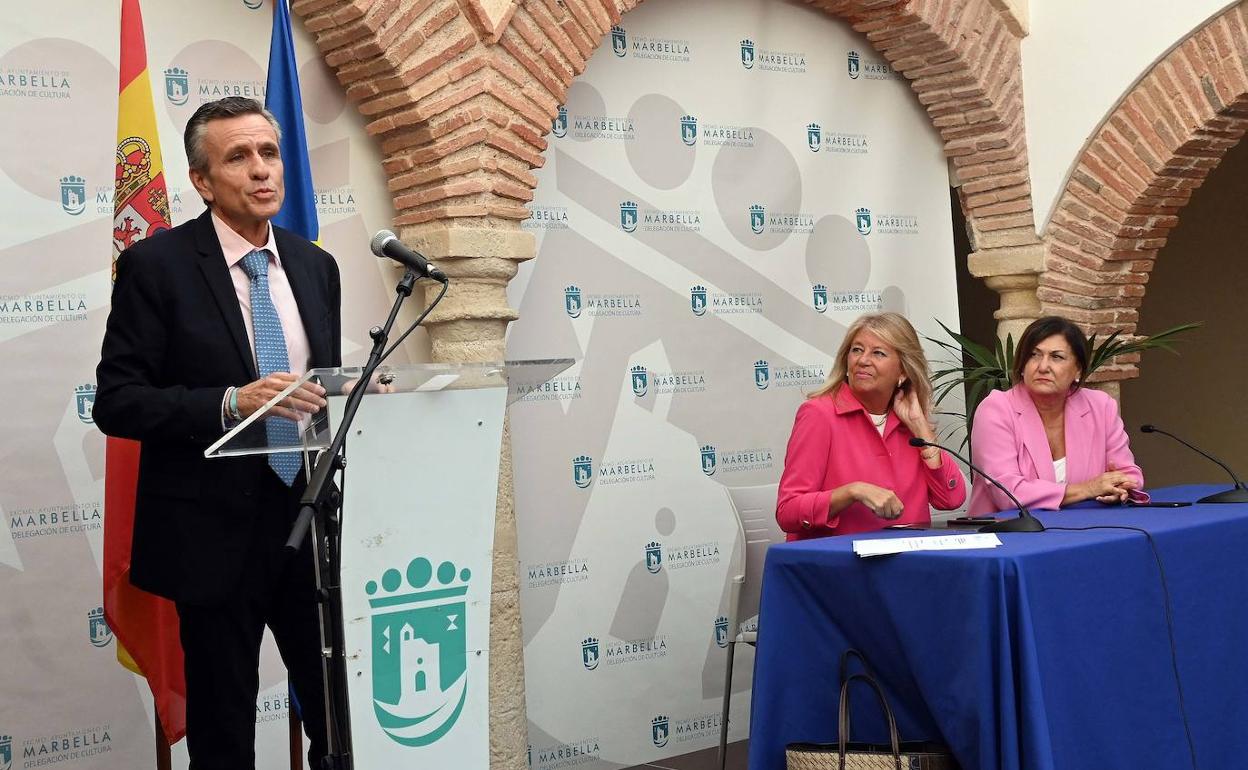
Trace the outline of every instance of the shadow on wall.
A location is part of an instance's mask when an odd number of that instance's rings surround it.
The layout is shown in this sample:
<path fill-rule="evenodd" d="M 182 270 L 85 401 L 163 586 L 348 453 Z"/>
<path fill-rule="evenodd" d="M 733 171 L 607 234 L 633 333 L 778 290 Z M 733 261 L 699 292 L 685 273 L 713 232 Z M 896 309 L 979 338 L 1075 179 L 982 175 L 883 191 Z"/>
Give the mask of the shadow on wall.
<path fill-rule="evenodd" d="M 971 250 L 966 219 L 961 207 L 956 188 L 950 188 L 953 239 L 959 311 L 960 319 L 939 319 L 951 328 L 957 328 L 971 339 L 985 344 L 990 343 L 996 333 L 996 321 L 992 314 L 1001 306 L 998 293 L 987 286 L 983 279 L 972 276 L 967 268 L 967 260 Z"/>

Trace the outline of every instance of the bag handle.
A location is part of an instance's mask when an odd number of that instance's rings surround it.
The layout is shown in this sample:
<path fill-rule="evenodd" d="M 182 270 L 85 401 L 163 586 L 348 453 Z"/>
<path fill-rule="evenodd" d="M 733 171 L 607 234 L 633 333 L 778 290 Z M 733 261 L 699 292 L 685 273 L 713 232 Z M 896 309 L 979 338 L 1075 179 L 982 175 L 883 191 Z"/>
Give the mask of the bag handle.
<path fill-rule="evenodd" d="M 849 672 L 849 663 L 852 658 L 856 658 L 859 662 L 866 676 L 870 678 L 875 679 L 874 674 L 864 654 L 854 648 L 847 648 L 841 656 L 839 667 L 839 681 L 842 685 L 846 680 Z"/>
<path fill-rule="evenodd" d="M 871 668 L 864 653 L 855 648 L 850 647 L 843 652 L 839 662 L 839 674 L 838 685 L 844 685 L 849 675 L 849 670 L 851 659 L 857 659 L 862 669 L 863 675 L 870 679 L 875 679 L 874 673 Z M 849 729 L 844 732 L 849 735 Z"/>
<path fill-rule="evenodd" d="M 846 770 L 846 755 L 850 729 L 849 686 L 854 680 L 864 681 L 874 689 L 888 724 L 891 749 L 897 770 L 902 770 L 899 735 L 894 716 L 881 688 L 874 678 L 860 674 L 855 674 L 845 679 L 841 686 L 838 711 L 838 746 L 839 770 Z"/>

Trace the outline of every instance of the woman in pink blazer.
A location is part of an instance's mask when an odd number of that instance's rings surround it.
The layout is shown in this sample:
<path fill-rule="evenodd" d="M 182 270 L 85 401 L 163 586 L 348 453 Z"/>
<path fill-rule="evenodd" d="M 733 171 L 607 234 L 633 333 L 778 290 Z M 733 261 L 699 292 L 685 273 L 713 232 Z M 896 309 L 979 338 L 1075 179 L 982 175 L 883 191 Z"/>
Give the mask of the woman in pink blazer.
<path fill-rule="evenodd" d="M 1029 325 L 1020 339 L 1011 379 L 1016 383 L 1009 391 L 995 391 L 982 401 L 974 415 L 971 444 L 974 463 L 998 480 L 1029 508 L 1052 509 L 1090 499 L 1111 505 L 1129 499 L 1148 500 L 1143 491 L 1143 476 L 1132 455 L 1115 400 L 1104 393 L 1079 387 L 1087 365 L 1089 344 L 1078 326 L 1063 318 L 1050 315 Z M 981 477 L 975 477 L 968 514 L 973 517 L 1015 507 L 1007 497 Z"/>
<path fill-rule="evenodd" d="M 911 436 L 935 441 L 930 415 L 932 393 L 927 364 L 916 333 L 906 318 L 892 312 L 859 317 L 848 329 L 827 382 L 799 406 L 788 445 L 778 495 L 776 520 L 791 540 L 877 530 L 891 523 L 929 524 L 931 504 L 941 509 L 954 509 L 966 499 L 966 486 L 961 472 L 947 453 L 932 447 L 921 449 L 908 445 Z"/>

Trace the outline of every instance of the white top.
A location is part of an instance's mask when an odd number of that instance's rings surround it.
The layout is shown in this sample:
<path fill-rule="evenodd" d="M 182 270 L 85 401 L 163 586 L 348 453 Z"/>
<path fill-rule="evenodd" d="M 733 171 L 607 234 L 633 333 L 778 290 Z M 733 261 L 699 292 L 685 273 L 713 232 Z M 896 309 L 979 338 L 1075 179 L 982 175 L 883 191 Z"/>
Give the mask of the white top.
<path fill-rule="evenodd" d="M 876 414 L 868 412 L 868 414 L 881 437 L 883 437 L 887 421 L 888 413 L 880 414 Z"/>
<path fill-rule="evenodd" d="M 1064 457 L 1053 461 L 1054 470 L 1056 482 L 1064 484 L 1066 480 L 1067 459 Z"/>

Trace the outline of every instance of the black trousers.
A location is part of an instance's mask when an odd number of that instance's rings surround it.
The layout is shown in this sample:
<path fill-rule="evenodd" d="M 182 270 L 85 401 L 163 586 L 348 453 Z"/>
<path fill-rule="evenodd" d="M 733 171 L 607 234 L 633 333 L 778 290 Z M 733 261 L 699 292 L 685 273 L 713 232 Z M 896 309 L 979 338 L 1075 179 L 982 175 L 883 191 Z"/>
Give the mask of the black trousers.
<path fill-rule="evenodd" d="M 272 473 L 267 473 L 259 491 L 266 514 L 256 521 L 240 583 L 226 602 L 210 605 L 177 603 L 187 688 L 187 738 L 191 770 L 254 770 L 256 711 L 259 683 L 259 657 L 265 626 L 272 631 L 300 706 L 305 730 L 310 742 L 309 767 L 317 768 L 327 749 L 320 649 L 320 631 L 316 604 L 311 538 L 307 539 L 298 554 L 290 558 L 282 551 L 297 510 L 300 481 L 292 491 Z"/>

